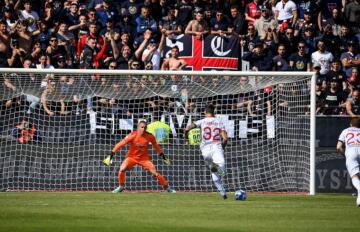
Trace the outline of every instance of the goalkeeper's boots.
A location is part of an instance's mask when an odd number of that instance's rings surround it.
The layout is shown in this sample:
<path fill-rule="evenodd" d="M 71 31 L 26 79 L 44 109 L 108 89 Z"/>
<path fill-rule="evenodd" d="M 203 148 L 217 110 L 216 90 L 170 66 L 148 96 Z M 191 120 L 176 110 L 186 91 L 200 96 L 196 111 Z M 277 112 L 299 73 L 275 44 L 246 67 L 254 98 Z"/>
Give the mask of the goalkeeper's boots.
<path fill-rule="evenodd" d="M 228 198 L 226 194 L 221 196 L 223 197 L 222 198 L 225 200 Z"/>
<path fill-rule="evenodd" d="M 111 192 L 115 193 L 119 193 L 124 191 L 125 187 L 121 186 L 119 186 Z"/>
<path fill-rule="evenodd" d="M 360 194 L 359 196 L 358 194 L 356 203 L 359 208 L 360 206 Z"/>
<path fill-rule="evenodd" d="M 172 193 L 176 193 L 176 190 L 173 188 L 169 186 L 167 189 L 167 192 Z"/>

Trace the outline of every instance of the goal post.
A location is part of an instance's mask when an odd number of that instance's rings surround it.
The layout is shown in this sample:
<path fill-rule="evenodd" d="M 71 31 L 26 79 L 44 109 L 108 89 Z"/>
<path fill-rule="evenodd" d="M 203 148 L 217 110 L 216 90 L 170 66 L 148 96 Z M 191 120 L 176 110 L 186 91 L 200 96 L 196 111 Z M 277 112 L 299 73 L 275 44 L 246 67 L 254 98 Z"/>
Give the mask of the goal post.
<path fill-rule="evenodd" d="M 123 148 L 114 158 L 114 163 L 109 167 L 102 165 L 101 161 L 117 142 L 135 129 L 138 121 L 144 119 L 149 122 L 162 121 L 169 126 L 169 140 L 160 141 L 160 145 L 173 162 L 171 166 L 164 165 L 152 148 L 151 157 L 159 172 L 165 176 L 177 191 L 216 191 L 212 184 L 209 171 L 204 164 L 197 142 L 199 134 L 193 132 L 194 138 L 184 138 L 184 128 L 191 123 L 202 118 L 204 109 L 207 104 L 215 104 L 216 114 L 223 122 L 229 135 L 229 143 L 225 150 L 226 166 L 225 186 L 230 192 L 240 188 L 252 192 L 298 192 L 315 194 L 315 93 L 316 80 L 312 72 L 256 72 L 210 71 L 197 72 L 187 71 L 107 70 L 80 70 L 68 69 L 60 70 L 18 69 L 2 68 L 0 72 L 0 79 L 2 83 L 0 125 L 0 189 L 16 191 L 32 190 L 49 191 L 108 191 L 116 187 L 119 165 L 125 156 L 127 148 Z M 157 191 L 161 189 L 155 178 L 138 166 L 126 174 L 126 186 L 128 190 L 145 191 Z"/>

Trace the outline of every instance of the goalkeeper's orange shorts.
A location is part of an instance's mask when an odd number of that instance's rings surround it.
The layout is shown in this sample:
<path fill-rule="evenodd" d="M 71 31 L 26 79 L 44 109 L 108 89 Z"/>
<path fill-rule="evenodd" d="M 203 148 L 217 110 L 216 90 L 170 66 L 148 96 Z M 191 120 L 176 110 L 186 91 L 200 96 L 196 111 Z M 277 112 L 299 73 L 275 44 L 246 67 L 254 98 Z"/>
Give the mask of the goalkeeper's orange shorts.
<path fill-rule="evenodd" d="M 121 167 L 126 167 L 127 170 L 130 170 L 137 164 L 144 168 L 146 170 L 156 169 L 154 164 L 149 160 L 137 160 L 133 158 L 129 157 L 128 157 L 122 162 Z"/>

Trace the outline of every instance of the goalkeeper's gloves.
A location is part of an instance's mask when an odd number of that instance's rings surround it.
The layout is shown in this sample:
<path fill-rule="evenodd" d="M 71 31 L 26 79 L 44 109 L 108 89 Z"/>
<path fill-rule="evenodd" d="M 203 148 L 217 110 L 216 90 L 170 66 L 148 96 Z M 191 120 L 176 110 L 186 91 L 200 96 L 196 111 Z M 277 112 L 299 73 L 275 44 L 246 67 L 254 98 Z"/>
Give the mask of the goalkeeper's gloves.
<path fill-rule="evenodd" d="M 224 140 L 221 144 L 221 145 L 223 149 L 224 151 L 227 144 L 227 140 Z"/>
<path fill-rule="evenodd" d="M 170 160 L 164 153 L 161 153 L 159 154 L 161 158 L 162 158 L 164 163 L 168 165 L 171 165 L 171 161 Z"/>
<path fill-rule="evenodd" d="M 112 153 L 108 155 L 107 155 L 103 161 L 102 159 L 102 163 L 107 166 L 111 165 L 113 161 L 112 162 L 113 157 L 115 154 L 116 153 Z"/>

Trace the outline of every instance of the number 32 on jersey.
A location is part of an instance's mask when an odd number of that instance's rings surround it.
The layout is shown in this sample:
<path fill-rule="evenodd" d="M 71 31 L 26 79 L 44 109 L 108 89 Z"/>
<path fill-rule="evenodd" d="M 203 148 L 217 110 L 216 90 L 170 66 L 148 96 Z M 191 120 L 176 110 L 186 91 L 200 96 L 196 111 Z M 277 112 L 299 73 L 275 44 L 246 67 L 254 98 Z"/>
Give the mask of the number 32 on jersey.
<path fill-rule="evenodd" d="M 221 137 L 220 138 L 221 130 L 222 129 L 218 128 L 204 127 L 203 130 L 202 136 L 204 140 L 220 141 Z"/>

